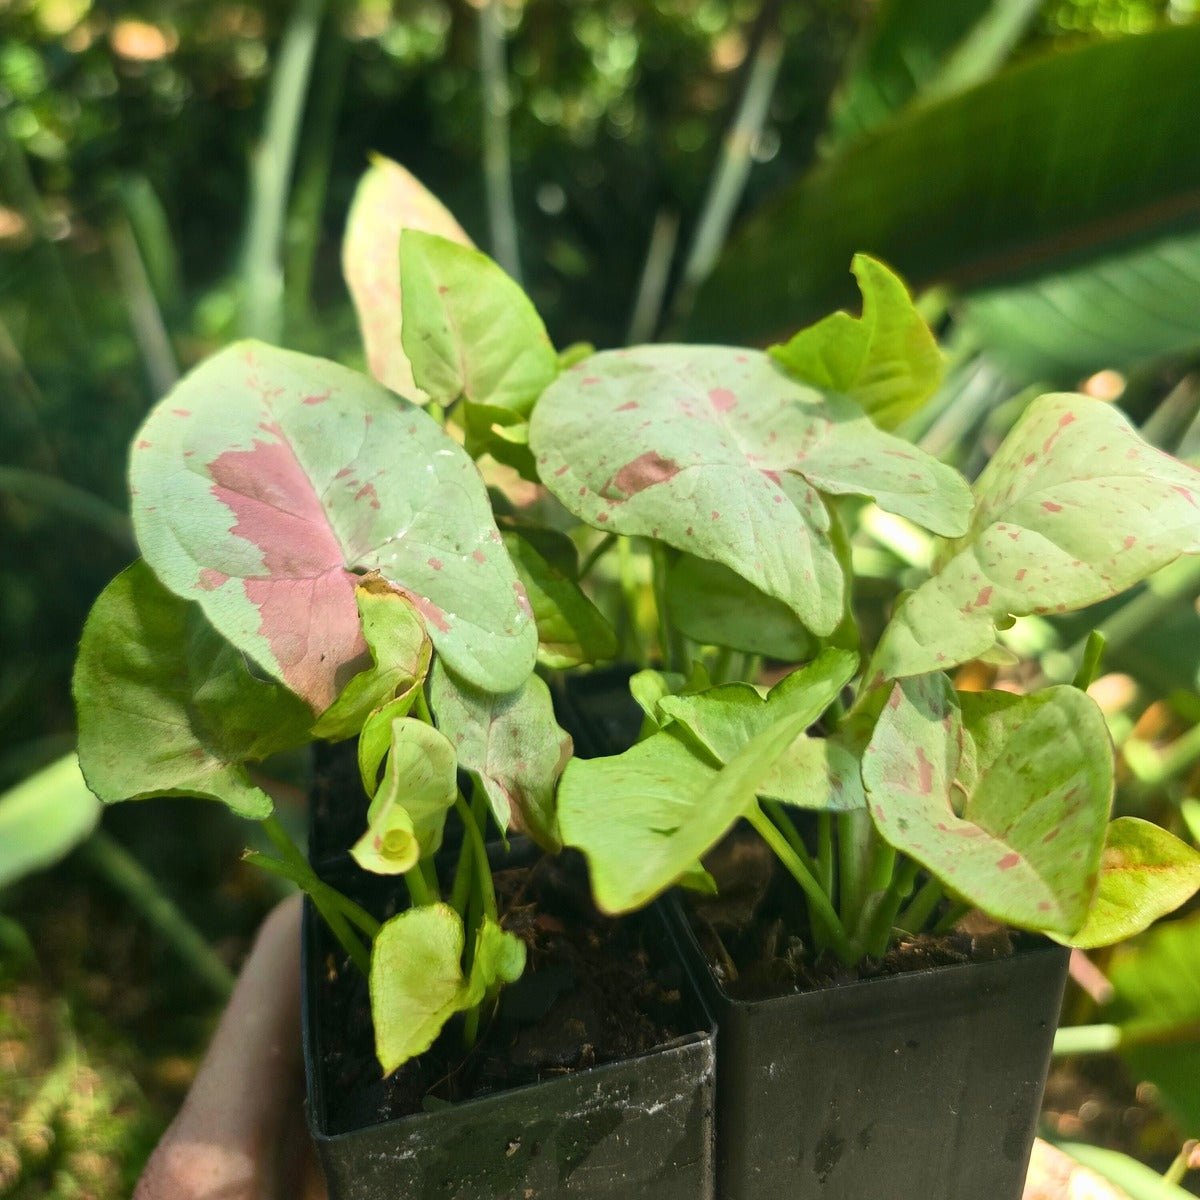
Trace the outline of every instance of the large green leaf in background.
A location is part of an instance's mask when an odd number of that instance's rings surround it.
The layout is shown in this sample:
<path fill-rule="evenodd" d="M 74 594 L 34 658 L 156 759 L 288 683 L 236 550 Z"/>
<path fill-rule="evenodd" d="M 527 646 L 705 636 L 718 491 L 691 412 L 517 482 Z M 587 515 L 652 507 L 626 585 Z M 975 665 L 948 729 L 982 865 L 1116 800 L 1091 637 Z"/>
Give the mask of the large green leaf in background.
<path fill-rule="evenodd" d="M 1003 62 L 1040 7 L 1041 0 L 881 0 L 864 31 L 848 69 L 832 101 L 826 146 L 833 150 L 859 138 L 914 101 L 966 87 L 991 75 Z"/>
<path fill-rule="evenodd" d="M 596 354 L 564 372 L 545 392 L 531 416 L 531 443 L 543 482 L 572 513 L 595 528 L 631 536 L 647 536 L 732 569 L 761 592 L 785 602 L 817 635 L 829 635 L 843 616 L 844 578 L 830 534 L 831 519 L 818 492 L 872 496 L 880 506 L 945 535 L 965 532 L 972 503 L 963 478 L 917 448 L 876 428 L 855 404 L 794 382 L 764 354 L 725 347 L 648 346 Z"/>
<path fill-rule="evenodd" d="M 425 413 L 363 376 L 325 361 L 251 342 L 229 347 L 194 370 L 150 413 L 135 440 L 130 469 L 134 523 L 146 560 L 167 588 L 196 603 L 226 638 L 321 713 L 351 676 L 368 663 L 354 592 L 360 575 L 374 570 L 414 602 L 439 653 L 468 681 L 500 691 L 516 688 L 535 665 L 537 633 L 526 598 L 495 526 L 483 481 L 470 457 Z"/>
<path fill-rule="evenodd" d="M 1200 1091 L 1195 1084 L 1200 1077 L 1200 914 L 1194 913 L 1186 918 L 1164 922 L 1137 940 L 1117 950 L 1108 973 L 1115 990 L 1114 1004 L 1105 1018 L 1118 1022 L 1131 1043 L 1120 1051 L 1138 1078 L 1149 1080 L 1158 1088 L 1163 1106 L 1185 1131 L 1200 1130 Z M 1161 1044 L 1155 1044 L 1156 1035 L 1161 1035 Z"/>
<path fill-rule="evenodd" d="M 847 267 L 856 252 L 873 254 L 895 266 L 916 289 L 942 281 L 969 291 L 1006 280 L 1029 279 L 1126 244 L 1195 225 L 1200 217 L 1200 156 L 1190 152 L 1200 94 L 1200 23 L 1047 54 L 943 101 L 910 109 L 851 148 L 823 162 L 750 220 L 732 241 L 699 298 L 687 333 L 696 340 L 762 341 L 779 337 L 851 300 Z"/>
<path fill-rule="evenodd" d="M 998 920 L 1023 928 L 1071 934 L 1083 924 L 1096 884 L 1113 788 L 1113 753 L 1103 715 L 1092 699 L 1071 686 L 1054 687 L 1028 697 L 998 691 L 956 696 L 947 678 L 939 673 L 896 683 L 863 756 L 862 774 L 872 818 L 882 838 L 935 874 L 949 889 Z"/>
<path fill-rule="evenodd" d="M 0 890 L 29 873 L 52 865 L 89 835 L 99 819 L 101 803 L 85 783 L 75 753 L 70 753 L 0 795 Z"/>

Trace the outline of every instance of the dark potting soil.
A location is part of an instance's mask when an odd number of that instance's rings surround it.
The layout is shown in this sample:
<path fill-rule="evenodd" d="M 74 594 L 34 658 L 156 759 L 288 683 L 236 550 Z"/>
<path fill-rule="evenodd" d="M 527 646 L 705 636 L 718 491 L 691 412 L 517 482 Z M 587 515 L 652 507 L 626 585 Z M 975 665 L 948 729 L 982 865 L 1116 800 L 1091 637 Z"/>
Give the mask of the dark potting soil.
<path fill-rule="evenodd" d="M 538 856 L 531 865 L 497 869 L 494 875 L 502 924 L 527 944 L 527 968 L 521 980 L 503 990 L 495 1017 L 471 1052 L 464 1052 L 461 1017 L 452 1021 L 432 1049 L 383 1080 L 375 1055 L 366 981 L 327 937 L 322 936 L 322 1035 L 328 1132 L 339 1132 L 542 1080 L 547 1077 L 643 1054 L 694 1030 L 681 993 L 682 969 L 675 961 L 661 966 L 650 952 L 652 936 L 646 919 L 615 921 L 601 916 L 590 902 L 583 859 L 569 852 L 556 857 Z M 360 897 L 382 918 L 397 910 L 404 889 L 379 878 L 369 880 L 376 894 Z"/>
<path fill-rule="evenodd" d="M 717 897 L 689 897 L 685 902 L 692 928 L 713 972 L 727 994 L 735 1000 L 752 1001 L 904 973 L 1011 956 L 1020 936 L 995 926 L 966 924 L 945 935 L 923 935 L 898 942 L 883 956 L 848 968 L 831 954 L 815 955 L 799 889 L 762 840 L 748 827 L 738 827 L 704 861 L 719 886 Z"/>

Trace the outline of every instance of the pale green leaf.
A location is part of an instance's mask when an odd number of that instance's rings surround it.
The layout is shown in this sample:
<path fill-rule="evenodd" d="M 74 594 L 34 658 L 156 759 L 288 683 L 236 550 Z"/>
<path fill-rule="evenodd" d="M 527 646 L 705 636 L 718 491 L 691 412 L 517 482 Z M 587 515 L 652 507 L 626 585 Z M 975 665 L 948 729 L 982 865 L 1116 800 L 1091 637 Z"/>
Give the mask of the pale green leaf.
<path fill-rule="evenodd" d="M 539 396 L 558 374 L 558 357 L 534 307 L 519 285 L 485 254 L 436 236 L 408 230 L 401 238 L 400 261 L 404 315 L 403 341 L 417 383 L 432 399 L 447 408 L 461 400 L 464 406 L 468 449 L 475 456 L 487 449 L 504 462 L 511 458 L 514 434 L 498 439 L 491 434 L 492 426 L 523 425 Z M 521 435 L 515 435 L 519 463 L 529 460 Z"/>
<path fill-rule="evenodd" d="M 687 554 L 679 554 L 668 568 L 666 596 L 668 614 L 673 626 L 686 636 L 701 645 L 725 646 L 748 653 L 760 654 L 788 662 L 801 661 L 815 650 L 815 641 L 804 625 L 787 604 L 758 590 L 727 567 Z"/>
<path fill-rule="evenodd" d="M 1092 1196 L 1093 1189 L 1083 1182 L 1078 1193 L 1080 1200 L 1192 1200 L 1193 1193 L 1171 1183 L 1147 1165 L 1116 1150 L 1094 1145 L 1058 1142 L 1058 1148 L 1085 1168 L 1096 1173 L 1104 1180 L 1120 1189 L 1120 1193 L 1107 1192 Z M 1074 1200 L 1076 1192 L 1068 1194 L 1067 1200 Z"/>
<path fill-rule="evenodd" d="M 461 919 L 451 906 L 440 903 L 408 910 L 385 923 L 373 942 L 370 975 L 370 990 L 377 1056 L 386 1075 L 431 1047 L 450 1018 L 477 1005 L 501 984 L 518 980 L 525 966 L 525 944 L 487 917 L 480 925 L 469 982 L 463 975 L 461 961 L 466 938 Z"/>
<path fill-rule="evenodd" d="M 192 795 L 220 800 L 240 815 L 259 820 L 272 812 L 272 800 L 249 780 L 244 763 L 309 740 L 311 715 L 305 704 L 277 683 L 255 676 L 241 655 L 226 649 L 196 608 L 168 592 L 140 561 L 117 576 L 96 601 L 84 628 L 72 686 L 79 720 L 78 760 L 90 788 L 105 802 L 165 795 Z"/>
<path fill-rule="evenodd" d="M 360 732 L 365 721 L 373 711 L 402 695 L 413 700 L 429 669 L 433 648 L 421 617 L 410 599 L 376 579 L 367 579 L 356 588 L 355 593 L 363 634 L 374 664 L 350 679 L 332 706 L 322 714 L 314 728 L 315 736 L 331 740 L 351 737 Z"/>
<path fill-rule="evenodd" d="M 542 481 L 575 516 L 594 527 L 620 534 L 653 537 L 695 556 L 727 566 L 760 591 L 783 602 L 818 636 L 830 635 L 843 616 L 844 582 L 830 534 L 830 516 L 819 493 L 867 495 L 883 507 L 945 535 L 960 535 L 968 526 L 971 492 L 958 474 L 914 447 L 875 428 L 855 405 L 841 397 L 827 397 L 788 378 L 764 353 L 711 346 L 650 346 L 597 354 L 566 371 L 545 391 L 531 418 L 530 439 Z"/>
<path fill-rule="evenodd" d="M 880 428 L 893 429 L 923 406 L 940 385 L 944 364 L 936 339 L 915 306 L 903 281 L 883 264 L 863 254 L 855 254 L 851 267 L 862 293 L 862 316 L 858 320 L 841 311 L 794 335 L 789 341 L 768 351 L 794 378 L 819 390 L 838 392 L 854 400 Z"/>
<path fill-rule="evenodd" d="M 350 851 L 360 868 L 378 874 L 404 874 L 422 859 L 431 858 L 441 846 L 446 816 L 458 796 L 456 750 L 443 733 L 416 719 L 405 717 L 392 720 L 390 744 L 382 778 L 367 811 L 367 830 Z"/>
<path fill-rule="evenodd" d="M 76 755 L 72 752 L 37 772 L 0 795 L 0 890 L 30 873 L 53 865 L 90 834 L 99 820 L 101 803 L 84 781 Z"/>
<path fill-rule="evenodd" d="M 481 692 L 453 676 L 438 660 L 433 669 L 430 700 L 437 724 L 453 745 L 460 767 L 473 775 L 486 794 L 496 823 L 503 832 L 511 827 L 530 836 L 549 851 L 560 847 L 555 808 L 555 786 L 572 752 L 572 739 L 556 722 L 549 690 L 542 678 L 531 674 L 517 691 L 501 694 Z"/>
<path fill-rule="evenodd" d="M 1114 596 L 1186 553 L 1200 553 L 1200 472 L 1147 445 L 1115 407 L 1081 396 L 1054 393 L 1036 400 L 1019 420 L 975 485 L 977 505 L 970 529 L 941 568 L 902 602 L 877 647 L 872 678 L 914 675 L 964 662 L 987 651 L 996 641 L 996 624 L 1010 616 L 1062 613 Z"/>
<path fill-rule="evenodd" d="M 528 597 L 538 629 L 540 661 L 549 668 L 560 669 L 615 658 L 617 651 L 617 638 L 610 624 L 569 574 L 543 556 L 535 542 L 521 531 L 504 531 L 502 537 Z"/>
<path fill-rule="evenodd" d="M 685 742 L 669 731 L 656 733 L 620 756 L 572 761 L 563 776 L 559 793 L 559 816 L 564 842 L 581 850 L 589 860 L 594 898 L 601 910 L 614 915 L 641 907 L 682 877 L 692 875 L 696 864 L 756 801 L 757 788 L 774 763 L 822 710 L 815 701 L 809 708 L 797 709 L 752 737 L 721 770 L 701 759 Z"/>
<path fill-rule="evenodd" d="M 413 229 L 435 234 L 467 246 L 471 241 L 442 203 L 402 166 L 381 156 L 372 156 L 372 164 L 359 183 L 351 206 L 342 252 L 343 270 L 356 310 L 372 376 L 392 390 L 421 404 L 428 399 L 417 387 L 402 344 L 402 303 L 400 269 L 400 240 L 403 229 Z"/>
<path fill-rule="evenodd" d="M 886 841 L 931 871 L 946 887 L 996 919 L 1021 928 L 1071 935 L 1083 925 L 1095 891 L 1113 787 L 1113 752 L 1103 715 L 1091 699 L 1074 687 L 1054 687 L 1028 697 L 997 691 L 957 696 L 941 674 L 904 680 L 894 686 L 863 757 L 862 774 L 875 827 Z"/>
<path fill-rule="evenodd" d="M 412 689 L 384 704 L 369 715 L 362 728 L 357 742 L 357 758 L 364 790 L 368 797 L 374 797 L 378 787 L 380 769 L 391 745 L 393 724 L 398 719 L 407 717 L 415 702 L 419 689 Z"/>
<path fill-rule="evenodd" d="M 472 683 L 504 689 L 516 687 L 535 665 L 536 629 L 490 511 L 486 490 L 471 459 L 429 416 L 371 381 L 330 362 L 246 342 L 223 351 L 193 371 L 151 412 L 135 441 L 130 465 L 135 529 L 147 561 L 168 589 L 200 605 L 220 634 L 321 712 L 331 704 L 347 682 L 370 662 L 354 595 L 361 575 L 373 571 L 415 603 L 439 653 Z"/>
<path fill-rule="evenodd" d="M 1115 819 L 1108 827 L 1097 892 L 1085 924 L 1066 940 L 1071 945 L 1086 949 L 1114 944 L 1142 932 L 1161 917 L 1177 909 L 1200 890 L 1200 853 L 1157 825 L 1131 816 Z"/>

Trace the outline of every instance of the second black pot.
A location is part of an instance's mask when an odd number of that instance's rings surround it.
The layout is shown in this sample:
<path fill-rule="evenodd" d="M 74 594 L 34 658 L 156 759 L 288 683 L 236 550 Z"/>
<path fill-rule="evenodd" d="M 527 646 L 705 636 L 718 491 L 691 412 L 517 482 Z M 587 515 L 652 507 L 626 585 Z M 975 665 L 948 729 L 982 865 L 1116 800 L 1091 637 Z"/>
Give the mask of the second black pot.
<path fill-rule="evenodd" d="M 714 977 L 681 904 L 675 903 L 672 914 L 687 963 L 718 1021 L 717 1196 L 727 1200 L 1020 1200 L 1066 976 L 1068 950 L 1040 942 L 1007 958 L 884 977 L 753 1002 L 733 1000 Z"/>

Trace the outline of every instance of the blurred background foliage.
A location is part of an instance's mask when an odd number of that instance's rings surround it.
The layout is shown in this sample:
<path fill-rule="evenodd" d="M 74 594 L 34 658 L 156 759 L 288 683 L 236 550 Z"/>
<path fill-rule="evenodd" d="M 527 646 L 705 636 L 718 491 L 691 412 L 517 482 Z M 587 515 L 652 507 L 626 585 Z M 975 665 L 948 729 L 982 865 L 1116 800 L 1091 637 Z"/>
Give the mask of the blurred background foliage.
<path fill-rule="evenodd" d="M 1079 386 L 1122 405 L 1157 444 L 1194 460 L 1200 451 L 1200 164 L 1191 130 L 1200 107 L 1200 0 L 489 0 L 0 0 L 0 789 L 18 785 L 73 745 L 69 676 L 79 631 L 94 595 L 133 554 L 125 508 L 125 448 L 142 415 L 179 373 L 231 338 L 249 333 L 361 366 L 362 354 L 338 259 L 352 190 L 373 151 L 403 162 L 451 207 L 471 236 L 521 275 L 558 345 L 675 336 L 765 341 L 853 299 L 849 251 L 880 253 L 918 284 L 950 358 L 946 387 L 907 432 L 969 473 L 977 471 L 1037 386 Z M 44 866 L 97 822 L 80 791 L 53 775 L 0 802 L 0 1068 L 0 1195 L 122 1197 L 187 1084 L 229 973 L 274 892 L 236 861 L 246 833 L 214 806 L 174 799 L 112 812 L 62 866 L 18 882 L 22 819 L 40 803 L 63 804 L 60 845 L 39 845 L 23 866 Z M 1035 673 L 1069 679 L 1080 640 L 1098 619 L 1110 637 L 1110 670 L 1098 692 L 1122 752 L 1120 806 L 1200 838 L 1198 569 L 1183 563 L 1131 596 L 1072 622 L 1022 621 L 1006 636 Z M 1049 1130 L 1167 1162 L 1194 1125 L 1199 1089 L 1130 1039 L 1128 1060 L 1091 1056 L 1056 1071 L 1048 1103 Z M 1200 961 L 1200 925 L 1187 922 L 1117 953 L 1114 979 L 1072 996 L 1072 1019 L 1170 1029 L 1200 1027 L 1200 968 L 1165 997 L 1135 984 L 1137 956 Z M 919 572 L 928 551 L 906 528 L 881 520 L 855 550 L 870 581 L 863 601 L 882 607 Z"/>

